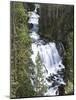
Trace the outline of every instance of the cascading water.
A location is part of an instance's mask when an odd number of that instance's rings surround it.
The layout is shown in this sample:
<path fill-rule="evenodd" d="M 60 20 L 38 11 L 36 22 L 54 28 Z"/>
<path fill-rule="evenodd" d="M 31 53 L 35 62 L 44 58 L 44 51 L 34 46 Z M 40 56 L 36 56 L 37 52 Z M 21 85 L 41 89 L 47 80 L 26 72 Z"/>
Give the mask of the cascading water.
<path fill-rule="evenodd" d="M 64 75 L 63 74 L 62 68 L 63 69 L 65 68 L 63 64 L 62 65 L 62 61 L 61 57 L 60 57 L 56 47 L 56 44 L 53 42 L 45 43 L 45 41 L 41 39 L 38 33 L 39 27 L 39 17 L 40 17 L 37 13 L 37 7 L 35 4 L 35 10 L 33 11 L 28 12 L 29 19 L 28 22 L 30 26 L 31 24 L 31 29 L 29 31 L 30 38 L 32 39 L 32 48 L 33 54 L 31 56 L 32 62 L 33 60 L 34 65 L 36 65 L 36 59 L 38 52 L 40 57 L 40 58 L 43 65 L 42 68 L 43 66 L 43 70 L 45 70 L 44 77 L 48 88 L 46 93 L 44 93 L 44 96 L 57 95 L 59 95 L 59 89 L 58 91 L 59 86 L 64 85 L 65 85 L 65 83 L 63 79 Z M 32 79 L 31 80 L 31 81 L 34 86 L 34 83 Z"/>

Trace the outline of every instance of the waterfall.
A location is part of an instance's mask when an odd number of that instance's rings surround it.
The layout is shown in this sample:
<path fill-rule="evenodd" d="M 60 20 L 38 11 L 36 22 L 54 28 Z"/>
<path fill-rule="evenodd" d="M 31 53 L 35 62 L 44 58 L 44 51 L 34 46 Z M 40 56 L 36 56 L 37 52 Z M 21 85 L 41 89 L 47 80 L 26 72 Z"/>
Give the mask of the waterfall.
<path fill-rule="evenodd" d="M 48 89 L 47 87 L 47 92 L 43 94 L 45 95 L 43 96 L 58 95 L 59 95 L 59 89 L 58 91 L 59 86 L 64 85 L 65 85 L 65 83 L 63 79 L 64 75 L 63 76 L 63 71 L 62 71 L 65 67 L 62 62 L 62 60 L 60 56 L 56 47 L 56 44 L 53 42 L 45 43 L 45 41 L 41 39 L 39 33 L 38 35 L 39 25 L 39 19 L 40 17 L 37 13 L 37 7 L 39 7 L 35 5 L 35 10 L 33 11 L 28 12 L 29 19 L 28 22 L 30 26 L 31 24 L 31 29 L 29 29 L 29 33 L 30 37 L 32 40 L 32 48 L 33 54 L 31 56 L 32 62 L 33 60 L 34 65 L 36 65 L 36 58 L 38 53 L 39 53 L 40 59 L 42 63 L 43 70 L 45 70 L 44 76 Z M 34 80 L 31 79 L 32 84 L 34 85 Z"/>

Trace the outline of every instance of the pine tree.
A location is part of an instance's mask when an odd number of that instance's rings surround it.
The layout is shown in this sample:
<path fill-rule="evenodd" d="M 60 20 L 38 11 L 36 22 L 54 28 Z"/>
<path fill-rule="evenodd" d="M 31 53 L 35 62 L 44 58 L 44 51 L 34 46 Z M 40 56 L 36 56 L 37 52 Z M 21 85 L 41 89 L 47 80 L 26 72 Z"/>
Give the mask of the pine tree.
<path fill-rule="evenodd" d="M 36 74 L 35 79 L 36 77 L 35 83 L 35 87 L 36 95 L 39 96 L 43 96 L 47 89 L 47 87 L 44 76 L 44 72 L 42 63 L 40 57 L 38 52 L 38 54 L 36 60 L 36 67 L 35 65 L 36 69 Z"/>
<path fill-rule="evenodd" d="M 27 97 L 32 96 L 34 95 L 34 91 L 30 80 L 30 70 L 29 68 L 32 64 L 32 62 L 30 58 L 31 52 L 31 40 L 28 33 L 27 20 L 28 16 L 27 15 L 27 11 L 28 10 L 24 9 L 23 3 L 21 2 L 11 2 L 11 98 Z"/>

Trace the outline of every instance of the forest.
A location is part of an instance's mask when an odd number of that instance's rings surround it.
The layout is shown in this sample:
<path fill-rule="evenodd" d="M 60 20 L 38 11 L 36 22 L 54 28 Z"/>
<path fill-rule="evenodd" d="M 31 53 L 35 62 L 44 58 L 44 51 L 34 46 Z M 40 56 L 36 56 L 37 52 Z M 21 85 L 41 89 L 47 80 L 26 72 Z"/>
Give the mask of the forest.
<path fill-rule="evenodd" d="M 11 46 L 11 54 L 10 56 L 11 60 L 10 66 L 11 64 L 10 83 L 10 97 L 13 98 L 29 97 L 40 96 L 45 96 L 43 95 L 47 88 L 47 87 L 43 79 L 43 77 L 42 72 L 43 74 L 42 68 L 42 64 L 39 59 L 39 55 L 37 56 L 36 61 L 37 62 L 36 66 L 33 63 L 30 57 L 32 53 L 32 49 L 31 47 L 32 41 L 29 36 L 28 17 L 28 11 L 32 10 L 33 11 L 35 7 L 34 8 L 34 3 L 16 2 L 12 1 L 14 2 L 10 2 L 10 18 L 11 18 L 10 22 L 11 30 L 10 28 L 11 34 L 10 32 Z M 51 4 L 50 4 L 40 4 L 40 8 L 38 10 L 38 14 L 40 15 L 39 24 L 39 34 L 46 42 L 53 41 L 55 42 L 60 56 L 61 56 L 63 60 L 63 64 L 65 65 L 64 75 L 64 79 L 66 83 L 65 87 L 64 88 L 65 92 L 64 95 L 70 95 L 74 94 L 74 6 L 72 5 Z M 32 70 L 36 67 L 38 72 L 35 77 L 36 77 L 36 87 L 35 85 L 36 90 L 34 92 L 34 88 L 32 85 L 30 78 L 32 73 L 34 73 L 34 70 Z M 62 49 L 62 43 L 64 45 L 64 49 Z M 39 79 L 42 78 L 41 82 L 39 82 Z M 59 44 L 60 46 L 61 48 L 59 48 Z"/>

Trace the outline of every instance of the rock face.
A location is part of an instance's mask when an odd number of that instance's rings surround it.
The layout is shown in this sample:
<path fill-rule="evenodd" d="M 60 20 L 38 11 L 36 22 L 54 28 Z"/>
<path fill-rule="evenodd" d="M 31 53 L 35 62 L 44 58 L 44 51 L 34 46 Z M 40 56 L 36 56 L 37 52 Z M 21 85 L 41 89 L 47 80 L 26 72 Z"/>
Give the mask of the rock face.
<path fill-rule="evenodd" d="M 64 60 L 66 53 L 66 52 L 62 43 L 63 42 L 56 42 L 56 47 L 60 56 L 62 59 L 63 60 Z"/>

